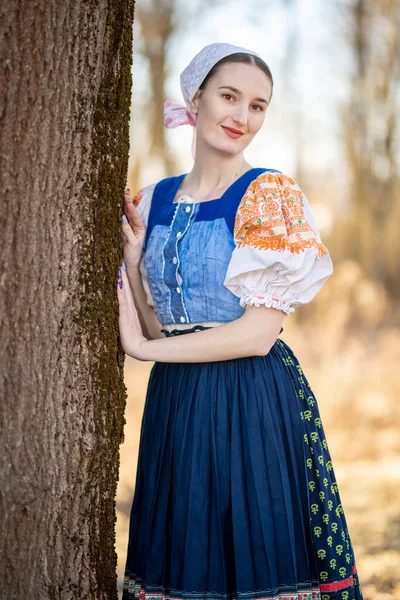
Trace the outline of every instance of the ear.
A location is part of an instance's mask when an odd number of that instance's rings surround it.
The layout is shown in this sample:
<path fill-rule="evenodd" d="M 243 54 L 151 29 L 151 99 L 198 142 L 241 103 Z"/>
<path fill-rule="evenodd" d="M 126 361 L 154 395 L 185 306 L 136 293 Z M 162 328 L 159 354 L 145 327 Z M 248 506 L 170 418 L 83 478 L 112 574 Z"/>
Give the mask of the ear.
<path fill-rule="evenodd" d="M 198 90 L 195 94 L 192 100 L 190 105 L 190 109 L 193 114 L 197 114 L 198 112 L 198 103 L 200 95 L 200 91 Z"/>

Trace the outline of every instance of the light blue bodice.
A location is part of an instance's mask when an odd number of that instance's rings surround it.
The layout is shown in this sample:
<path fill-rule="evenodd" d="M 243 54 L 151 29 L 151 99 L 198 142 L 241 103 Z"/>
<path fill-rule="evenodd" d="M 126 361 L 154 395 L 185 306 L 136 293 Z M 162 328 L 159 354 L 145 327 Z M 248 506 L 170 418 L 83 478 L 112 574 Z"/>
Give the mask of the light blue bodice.
<path fill-rule="evenodd" d="M 186 203 L 174 202 L 174 198 L 185 175 L 163 179 L 155 187 L 152 198 L 144 247 L 144 265 L 150 290 L 160 323 L 164 325 L 176 323 L 229 322 L 241 316 L 245 309 L 239 305 L 240 299 L 225 287 L 223 283 L 235 244 L 233 235 L 236 210 L 248 186 L 257 176 L 266 171 L 280 172 L 272 169 L 254 168 L 247 172 L 228 188 L 221 198 L 201 203 Z"/>

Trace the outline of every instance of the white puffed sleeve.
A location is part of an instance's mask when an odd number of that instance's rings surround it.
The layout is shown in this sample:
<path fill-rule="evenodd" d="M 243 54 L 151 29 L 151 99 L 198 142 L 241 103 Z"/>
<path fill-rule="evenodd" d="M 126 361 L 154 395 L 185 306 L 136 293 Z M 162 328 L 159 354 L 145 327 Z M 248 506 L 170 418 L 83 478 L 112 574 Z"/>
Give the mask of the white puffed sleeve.
<path fill-rule="evenodd" d="M 146 231 L 147 231 L 148 222 L 152 198 L 154 190 L 156 184 L 152 184 L 143 188 L 136 194 L 132 200 L 135 205 L 136 206 Z M 144 265 L 144 254 L 143 252 L 139 264 L 139 270 L 144 290 L 146 294 L 147 303 L 154 308 L 155 306 L 149 286 L 147 274 Z"/>
<path fill-rule="evenodd" d="M 278 173 L 265 172 L 258 177 L 249 185 L 238 207 L 235 219 L 234 232 L 235 247 L 228 266 L 224 283 L 225 287 L 240 298 L 240 305 L 244 307 L 248 305 L 273 307 L 290 315 L 297 306 L 310 302 L 320 290 L 333 271 L 333 264 L 328 250 L 321 240 L 315 219 L 307 199 L 296 182 L 288 176 Z"/>

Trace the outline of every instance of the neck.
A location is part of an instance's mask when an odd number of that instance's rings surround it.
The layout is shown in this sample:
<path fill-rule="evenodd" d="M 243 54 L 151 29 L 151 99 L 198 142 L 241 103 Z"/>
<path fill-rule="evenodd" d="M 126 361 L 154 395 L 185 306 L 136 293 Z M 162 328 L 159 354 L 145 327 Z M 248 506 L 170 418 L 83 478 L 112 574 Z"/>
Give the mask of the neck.
<path fill-rule="evenodd" d="M 198 197 L 206 197 L 213 196 L 215 191 L 222 190 L 229 187 L 235 180 L 251 167 L 244 158 L 243 153 L 232 155 L 214 152 L 209 147 L 203 151 L 198 142 L 197 144 L 195 161 L 192 169 L 185 179 L 184 187 L 191 190 Z"/>

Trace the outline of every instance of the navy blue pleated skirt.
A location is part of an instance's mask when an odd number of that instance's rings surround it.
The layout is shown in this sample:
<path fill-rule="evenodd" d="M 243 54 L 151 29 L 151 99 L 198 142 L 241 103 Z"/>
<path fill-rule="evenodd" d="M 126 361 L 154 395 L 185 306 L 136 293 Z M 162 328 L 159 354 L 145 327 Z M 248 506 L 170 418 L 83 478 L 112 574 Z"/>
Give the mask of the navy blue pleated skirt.
<path fill-rule="evenodd" d="M 316 399 L 298 361 L 287 344 L 279 337 L 267 355 L 204 363 L 155 363 L 151 370 L 142 422 L 135 491 L 131 512 L 128 551 L 122 599 L 185 598 L 305 600 L 362 600 L 354 553 Z"/>

